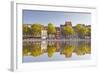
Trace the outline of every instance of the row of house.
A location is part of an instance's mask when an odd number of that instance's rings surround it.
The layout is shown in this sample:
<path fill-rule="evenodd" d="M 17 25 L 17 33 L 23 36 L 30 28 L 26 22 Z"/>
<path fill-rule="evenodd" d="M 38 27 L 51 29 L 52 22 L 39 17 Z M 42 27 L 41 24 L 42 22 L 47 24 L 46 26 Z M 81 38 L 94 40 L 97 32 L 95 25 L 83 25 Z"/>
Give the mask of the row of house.
<path fill-rule="evenodd" d="M 61 24 L 60 27 L 55 27 L 56 29 L 56 33 L 48 36 L 47 30 L 47 26 L 43 26 L 43 28 L 41 32 L 41 34 L 39 38 L 45 39 L 48 38 L 55 38 L 53 39 L 57 38 L 55 39 L 65 38 L 65 35 L 64 35 L 62 30 L 64 26 L 71 26 L 75 31 L 75 26 L 72 26 L 72 25 L 71 21 L 67 21 L 67 22 L 64 23 L 66 24 Z M 77 33 L 74 34 L 69 37 L 69 36 L 66 38 L 78 38 L 78 37 Z M 22 37 L 28 36 L 33 37 L 31 33 L 30 35 L 25 35 Z M 24 24 L 27 25 L 29 27 L 32 25 L 30 24 Z M 86 27 L 92 27 L 90 25 Z M 36 38 L 38 38 L 37 36 Z"/>

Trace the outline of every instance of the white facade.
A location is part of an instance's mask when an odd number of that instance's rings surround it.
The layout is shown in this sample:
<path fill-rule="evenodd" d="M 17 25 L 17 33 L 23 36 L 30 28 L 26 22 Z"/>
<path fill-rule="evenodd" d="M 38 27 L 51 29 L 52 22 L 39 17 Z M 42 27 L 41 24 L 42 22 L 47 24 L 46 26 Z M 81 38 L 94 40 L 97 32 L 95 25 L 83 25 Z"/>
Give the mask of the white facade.
<path fill-rule="evenodd" d="M 42 30 L 41 33 L 41 37 L 42 39 L 46 39 L 47 37 L 47 30 Z"/>
<path fill-rule="evenodd" d="M 46 50 L 47 48 L 47 41 L 42 41 L 41 44 L 41 49 L 44 50 L 42 49 Z"/>

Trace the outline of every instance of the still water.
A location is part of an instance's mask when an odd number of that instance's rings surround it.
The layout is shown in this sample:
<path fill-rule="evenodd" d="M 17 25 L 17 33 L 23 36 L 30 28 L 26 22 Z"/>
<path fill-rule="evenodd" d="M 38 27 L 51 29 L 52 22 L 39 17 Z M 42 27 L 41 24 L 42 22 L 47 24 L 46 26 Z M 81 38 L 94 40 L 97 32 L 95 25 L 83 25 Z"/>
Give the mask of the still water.
<path fill-rule="evenodd" d="M 50 41 L 42 40 L 44 41 L 39 41 L 23 42 L 23 57 L 22 61 L 25 62 L 38 62 L 53 61 L 60 61 L 75 60 L 83 60 L 90 59 L 91 55 L 91 42 L 89 41 Z"/>

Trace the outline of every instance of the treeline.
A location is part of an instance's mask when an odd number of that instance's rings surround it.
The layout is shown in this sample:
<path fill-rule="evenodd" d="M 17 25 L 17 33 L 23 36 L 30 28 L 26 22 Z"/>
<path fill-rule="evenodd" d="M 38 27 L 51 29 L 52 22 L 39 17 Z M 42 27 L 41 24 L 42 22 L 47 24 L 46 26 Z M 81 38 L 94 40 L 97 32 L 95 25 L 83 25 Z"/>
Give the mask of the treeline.
<path fill-rule="evenodd" d="M 75 35 L 79 37 L 77 38 L 82 38 L 89 37 L 90 39 L 91 35 L 91 27 L 89 24 L 88 26 L 83 24 L 78 24 L 75 26 L 64 25 L 61 29 L 60 25 L 58 28 L 61 30 L 59 30 L 60 32 L 60 36 L 64 36 L 66 39 L 69 35 L 69 37 Z M 55 36 L 53 37 L 54 39 L 57 32 L 57 27 L 53 25 L 55 24 L 49 23 L 48 22 L 48 26 L 44 26 L 38 23 L 34 23 L 36 24 L 29 24 L 31 25 L 25 24 L 23 24 L 23 35 L 33 35 L 33 37 L 41 37 L 41 31 L 44 30 L 44 27 L 47 32 L 47 35 L 50 36 Z"/>
<path fill-rule="evenodd" d="M 27 43 L 27 45 L 24 45 L 23 48 L 23 56 L 30 55 L 34 57 L 37 57 L 43 55 L 45 53 L 47 53 L 48 57 L 52 57 L 57 51 L 58 53 L 58 49 L 56 45 L 55 44 L 49 45 L 48 43 L 47 48 L 48 49 L 42 49 L 40 44 L 35 44 L 37 43 L 31 44 Z M 71 57 L 73 52 L 77 54 L 77 55 L 81 55 L 90 54 L 91 52 L 91 48 L 88 43 L 83 43 L 78 46 L 76 46 L 71 44 L 63 45 L 62 49 L 59 49 L 59 54 L 61 55 L 65 55 L 65 57 Z"/>

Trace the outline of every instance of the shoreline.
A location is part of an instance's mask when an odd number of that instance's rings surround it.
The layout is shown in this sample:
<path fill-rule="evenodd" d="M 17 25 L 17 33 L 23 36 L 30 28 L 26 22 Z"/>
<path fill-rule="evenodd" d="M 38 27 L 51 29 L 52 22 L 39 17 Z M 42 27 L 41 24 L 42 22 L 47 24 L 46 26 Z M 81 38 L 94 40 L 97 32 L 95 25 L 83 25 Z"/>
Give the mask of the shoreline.
<path fill-rule="evenodd" d="M 91 41 L 91 39 L 23 39 L 23 42 L 30 41 Z"/>

